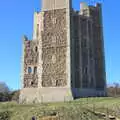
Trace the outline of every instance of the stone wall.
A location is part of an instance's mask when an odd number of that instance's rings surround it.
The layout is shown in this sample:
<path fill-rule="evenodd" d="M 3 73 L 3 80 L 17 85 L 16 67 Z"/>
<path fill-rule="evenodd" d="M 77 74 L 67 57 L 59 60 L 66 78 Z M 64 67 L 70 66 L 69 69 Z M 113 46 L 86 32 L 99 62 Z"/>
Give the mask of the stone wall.
<path fill-rule="evenodd" d="M 102 32 L 102 27 L 101 16 L 100 7 L 98 4 L 96 7 L 90 6 L 88 10 L 86 7 L 86 11 L 89 11 L 89 16 L 83 13 L 79 15 L 78 13 L 74 11 L 73 14 L 72 21 L 73 19 L 73 24 L 72 31 L 73 29 L 74 48 L 74 58 L 75 62 L 74 64 L 73 62 L 75 71 L 74 75 L 75 74 L 74 80 L 75 78 L 74 85 L 75 83 L 75 88 L 89 88 L 100 89 L 104 90 L 106 84 L 105 81 L 105 73 L 104 54 L 104 48 Z"/>
<path fill-rule="evenodd" d="M 58 87 L 56 86 L 62 87 L 67 85 L 66 74 L 66 53 L 67 49 L 66 47 L 67 43 L 67 39 L 66 22 L 66 9 L 61 9 L 59 10 L 52 10 L 44 12 L 44 22 L 43 20 L 44 25 L 44 29 L 42 32 L 42 62 L 43 60 L 42 69 L 43 67 L 42 76 L 42 86 L 45 87 Z"/>
<path fill-rule="evenodd" d="M 39 58 L 38 57 L 39 51 L 38 53 L 38 48 L 37 44 L 38 46 L 38 41 L 34 41 L 26 40 L 24 42 L 24 84 L 23 82 L 24 86 L 23 87 L 25 88 L 36 87 L 38 86 L 38 82 L 37 67 Z"/>
<path fill-rule="evenodd" d="M 103 89 L 101 90 L 105 89 L 106 85 L 106 81 L 105 68 L 104 48 L 103 34 L 102 15 L 101 10 L 101 6 L 100 4 L 96 4 L 98 5 L 94 8 L 95 7 L 90 7 L 90 14 L 93 21 L 91 22 L 93 22 L 92 27 L 92 31 L 96 31 L 94 32 L 93 33 L 93 45 L 94 53 L 95 67 L 95 71 L 96 85 L 96 89 Z"/>

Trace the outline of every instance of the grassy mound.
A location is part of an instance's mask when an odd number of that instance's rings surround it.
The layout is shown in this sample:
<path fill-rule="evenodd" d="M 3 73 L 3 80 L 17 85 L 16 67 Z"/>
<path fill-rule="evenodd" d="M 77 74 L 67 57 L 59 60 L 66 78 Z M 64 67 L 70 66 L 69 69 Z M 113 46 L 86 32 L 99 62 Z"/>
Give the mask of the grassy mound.
<path fill-rule="evenodd" d="M 33 115 L 36 119 L 37 120 L 41 120 L 44 118 L 54 117 L 55 118 L 61 120 L 100 120 L 105 119 L 100 115 L 94 113 L 99 112 L 104 113 L 107 115 L 113 115 L 119 117 L 120 117 L 120 98 L 83 98 L 81 99 L 69 102 L 53 103 L 37 104 L 21 105 L 14 102 L 0 103 L 0 120 L 32 120 Z"/>

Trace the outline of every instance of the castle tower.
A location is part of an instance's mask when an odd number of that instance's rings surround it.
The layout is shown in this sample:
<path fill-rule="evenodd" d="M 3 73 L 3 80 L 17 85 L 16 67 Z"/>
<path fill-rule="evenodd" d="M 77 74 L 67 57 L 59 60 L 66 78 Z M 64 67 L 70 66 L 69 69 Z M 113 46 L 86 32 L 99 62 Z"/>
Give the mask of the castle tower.
<path fill-rule="evenodd" d="M 71 100 L 73 99 L 71 91 L 71 83 L 70 52 L 70 11 L 71 1 L 69 0 L 43 0 L 42 3 L 42 11 L 34 14 L 34 25 L 33 36 L 33 40 L 29 41 L 30 40 L 24 40 L 25 51 L 24 60 L 24 74 L 22 78 L 23 84 L 23 89 L 21 90 L 20 101 L 30 102 L 32 101 L 41 102 L 58 101 Z"/>
<path fill-rule="evenodd" d="M 104 51 L 103 38 L 101 8 L 100 3 L 95 6 L 89 6 L 85 3 L 81 3 L 81 9 L 78 13 L 72 9 L 72 4 L 71 0 L 42 0 L 42 8 L 41 12 L 34 13 L 34 23 L 33 36 L 33 40 L 28 40 L 28 38 L 24 36 L 23 43 L 22 68 L 21 80 L 22 82 L 22 87 L 20 95 L 20 103 L 32 103 L 37 102 L 35 103 L 45 102 L 68 101 L 78 97 L 95 96 L 99 95 L 100 96 L 104 96 L 106 93 L 106 87 L 104 61 Z"/>

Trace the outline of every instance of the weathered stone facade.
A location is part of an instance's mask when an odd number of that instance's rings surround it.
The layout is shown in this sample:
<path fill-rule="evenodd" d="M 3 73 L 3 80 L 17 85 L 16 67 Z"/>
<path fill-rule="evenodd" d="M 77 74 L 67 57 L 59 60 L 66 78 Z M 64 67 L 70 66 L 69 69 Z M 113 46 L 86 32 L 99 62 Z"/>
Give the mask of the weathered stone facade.
<path fill-rule="evenodd" d="M 67 85 L 66 74 L 66 53 L 67 49 L 66 48 L 67 43 L 66 26 L 66 10 L 64 9 L 60 9 L 62 10 L 56 10 L 46 11 L 44 14 L 44 31 L 42 31 L 42 59 L 43 63 L 42 66 L 43 70 L 42 77 L 42 86 L 45 87 L 55 87 L 59 86 L 60 87 L 65 86 Z"/>
<path fill-rule="evenodd" d="M 96 6 L 88 6 L 84 3 L 81 3 L 81 11 L 79 12 L 72 11 L 72 34 L 74 41 L 72 41 L 73 49 L 73 61 L 74 77 L 74 85 L 72 85 L 76 88 L 87 89 L 94 89 L 99 91 L 100 90 L 105 90 L 106 86 L 105 70 L 104 51 L 104 47 L 102 25 L 101 6 L 101 4 L 96 4 Z"/>
<path fill-rule="evenodd" d="M 33 87 L 38 87 L 38 78 L 37 69 L 39 57 L 38 53 L 39 55 L 38 48 L 38 41 L 34 41 L 26 40 L 24 42 L 24 47 L 25 45 L 24 50 L 24 80 L 22 81 L 24 81 L 23 85 L 24 83 L 24 88 Z"/>
<path fill-rule="evenodd" d="M 28 40 L 25 36 L 24 40 L 22 61 L 23 65 L 22 78 L 21 76 L 23 87 L 20 96 L 20 102 L 26 102 L 26 103 L 35 101 L 38 102 L 47 102 L 60 101 L 71 100 L 76 97 L 97 96 L 104 96 L 106 93 L 106 83 L 105 72 L 104 49 L 103 32 L 102 23 L 101 8 L 101 4 L 97 4 L 96 6 L 89 6 L 85 3 L 81 3 L 81 11 L 76 11 L 72 9 L 71 0 L 61 1 L 58 0 L 52 1 L 53 5 L 46 0 L 43 3 L 43 7 L 41 12 L 35 13 L 34 18 L 34 23 L 33 40 Z"/>

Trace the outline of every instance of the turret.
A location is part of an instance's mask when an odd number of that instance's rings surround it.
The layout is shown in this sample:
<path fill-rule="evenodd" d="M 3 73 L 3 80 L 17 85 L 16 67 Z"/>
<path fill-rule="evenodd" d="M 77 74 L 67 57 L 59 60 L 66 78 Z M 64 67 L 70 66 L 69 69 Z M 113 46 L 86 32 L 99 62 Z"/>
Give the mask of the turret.
<path fill-rule="evenodd" d="M 57 9 L 70 8 L 72 5 L 71 6 L 72 2 L 71 1 L 73 0 L 42 0 L 42 11 L 46 11 L 50 10 Z"/>

